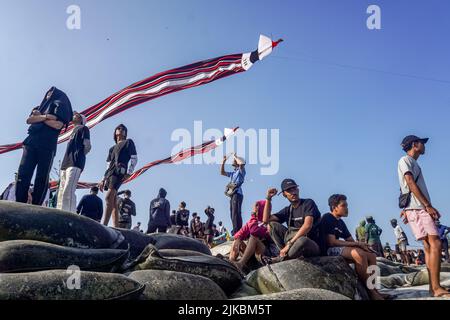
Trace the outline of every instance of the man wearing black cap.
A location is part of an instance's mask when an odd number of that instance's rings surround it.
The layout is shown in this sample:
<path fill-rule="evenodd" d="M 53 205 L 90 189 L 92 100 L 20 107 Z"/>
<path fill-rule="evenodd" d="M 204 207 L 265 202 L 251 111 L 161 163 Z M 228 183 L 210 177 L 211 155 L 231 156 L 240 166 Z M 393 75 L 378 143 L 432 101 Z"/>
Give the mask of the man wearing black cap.
<path fill-rule="evenodd" d="M 319 234 L 318 225 L 320 221 L 321 215 L 315 203 L 312 199 L 303 199 L 299 198 L 299 188 L 295 181 L 291 179 L 286 179 L 282 181 L 281 188 L 283 195 L 291 204 L 275 214 L 271 214 L 272 206 L 272 198 L 279 192 L 274 188 L 268 189 L 266 197 L 267 201 L 264 209 L 263 220 L 264 224 L 269 224 L 269 231 L 271 237 L 280 250 L 280 260 L 303 257 L 316 256 L 320 254 L 319 244 Z M 288 227 L 283 226 L 282 223 L 286 223 Z"/>
<path fill-rule="evenodd" d="M 422 240 L 424 247 L 426 264 L 430 280 L 430 294 L 434 297 L 450 297 L 450 293 L 440 285 L 441 244 L 439 237 L 439 233 L 435 223 L 440 217 L 439 212 L 432 205 L 430 197 L 425 182 L 423 173 L 417 161 L 419 157 L 425 153 L 425 145 L 428 141 L 428 138 L 421 138 L 411 135 L 404 138 L 401 145 L 403 149 L 407 154 L 400 159 L 398 163 L 398 174 L 401 192 L 399 199 L 399 205 L 403 210 L 401 214 L 406 224 L 408 222 L 417 241 Z"/>
<path fill-rule="evenodd" d="M 118 196 L 124 193 L 124 197 L 122 198 L 119 197 L 118 201 L 119 215 L 119 228 L 130 229 L 131 229 L 132 223 L 132 216 L 136 216 L 136 206 L 134 202 L 130 199 L 131 197 L 131 191 L 129 190 L 126 190 L 122 191 L 117 194 Z"/>
<path fill-rule="evenodd" d="M 117 192 L 124 181 L 132 174 L 137 163 L 137 154 L 135 145 L 133 140 L 127 138 L 127 128 L 121 123 L 114 131 L 114 135 L 113 137 L 116 144 L 110 148 L 107 159 L 107 166 L 108 166 L 103 179 L 99 184 L 100 191 L 107 190 L 107 193 L 105 199 L 106 205 L 103 224 L 107 226 L 112 214 L 113 226 L 115 227 L 119 227 L 119 210 L 117 200 Z"/>

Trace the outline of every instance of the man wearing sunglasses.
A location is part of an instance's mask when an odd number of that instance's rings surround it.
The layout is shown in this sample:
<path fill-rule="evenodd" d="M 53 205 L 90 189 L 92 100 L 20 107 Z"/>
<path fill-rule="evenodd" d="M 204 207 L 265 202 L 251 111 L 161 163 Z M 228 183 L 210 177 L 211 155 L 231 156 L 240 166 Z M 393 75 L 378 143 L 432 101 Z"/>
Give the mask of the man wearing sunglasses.
<path fill-rule="evenodd" d="M 267 202 L 264 209 L 263 220 L 264 224 L 268 225 L 270 236 L 280 250 L 280 256 L 278 260 L 295 259 L 293 258 L 316 256 L 320 254 L 319 244 L 319 232 L 318 225 L 320 221 L 321 215 L 315 203 L 312 199 L 301 199 L 299 196 L 299 187 L 293 179 L 284 179 L 281 185 L 281 192 L 286 199 L 290 202 L 290 205 L 284 208 L 277 213 L 271 215 L 272 207 L 272 198 L 279 192 L 274 188 L 268 189 L 266 197 Z M 282 224 L 287 223 L 287 228 Z"/>

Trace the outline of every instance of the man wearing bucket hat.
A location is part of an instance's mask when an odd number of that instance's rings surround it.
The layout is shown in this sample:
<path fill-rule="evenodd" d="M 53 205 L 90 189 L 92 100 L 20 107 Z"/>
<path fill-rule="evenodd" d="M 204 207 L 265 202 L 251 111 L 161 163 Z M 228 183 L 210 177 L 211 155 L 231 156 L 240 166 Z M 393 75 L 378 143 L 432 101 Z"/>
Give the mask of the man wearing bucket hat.
<path fill-rule="evenodd" d="M 57 203 L 56 208 L 62 210 L 69 211 L 75 213 L 76 211 L 77 201 L 75 192 L 77 188 L 78 181 L 85 166 L 86 158 L 87 153 L 91 150 L 90 135 L 89 129 L 86 125 L 86 117 L 78 112 L 74 112 L 72 121 L 74 126 L 60 169 L 60 179 L 57 197 Z"/>
<path fill-rule="evenodd" d="M 404 138 L 401 144 L 402 148 L 406 155 L 401 158 L 398 163 L 398 175 L 401 193 L 399 199 L 399 206 L 402 210 L 401 216 L 404 220 L 404 222 L 409 224 L 416 240 L 423 242 L 425 254 L 425 259 L 430 281 L 430 285 L 429 289 L 431 297 L 450 297 L 450 293 L 440 285 L 441 244 L 439 237 L 439 233 L 435 223 L 440 217 L 439 212 L 432 206 L 431 199 L 426 186 L 423 173 L 417 161 L 421 155 L 425 155 L 425 145 L 429 139 L 427 138 L 420 138 L 414 135 L 409 135 Z"/>
<path fill-rule="evenodd" d="M 234 172 L 225 172 L 225 164 L 228 158 L 227 156 L 224 156 L 223 161 L 221 168 L 221 175 L 225 176 L 230 178 L 230 182 L 226 188 L 225 194 L 230 197 L 230 212 L 233 228 L 230 235 L 233 235 L 241 229 L 242 225 L 242 216 L 241 209 L 243 200 L 243 196 L 242 185 L 244 183 L 246 174 L 245 167 L 245 160 L 241 157 L 239 157 L 235 154 L 233 154 L 234 160 L 232 165 L 234 168 Z"/>
<path fill-rule="evenodd" d="M 318 225 L 320 221 L 321 215 L 315 203 L 312 199 L 301 199 L 299 196 L 299 189 L 297 183 L 292 179 L 284 179 L 281 184 L 281 192 L 286 199 L 290 202 L 290 205 L 284 208 L 277 213 L 271 215 L 272 207 L 272 199 L 278 192 L 276 188 L 271 188 L 267 191 L 266 198 L 267 201 L 264 209 L 263 222 L 269 225 L 270 236 L 280 250 L 280 260 L 291 259 L 302 257 L 316 256 L 320 254 L 320 250 L 319 246 L 320 242 Z M 282 224 L 287 223 L 287 228 Z"/>

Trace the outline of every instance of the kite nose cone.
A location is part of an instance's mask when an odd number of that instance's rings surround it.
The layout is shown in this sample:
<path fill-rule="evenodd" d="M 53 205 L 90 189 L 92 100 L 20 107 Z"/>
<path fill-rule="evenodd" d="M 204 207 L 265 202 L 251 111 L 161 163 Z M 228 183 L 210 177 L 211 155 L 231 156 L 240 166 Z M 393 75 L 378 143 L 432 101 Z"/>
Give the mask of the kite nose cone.
<path fill-rule="evenodd" d="M 272 48 L 275 48 L 277 46 L 279 46 L 277 45 L 285 40 L 282 39 L 280 39 L 276 41 L 272 41 Z"/>

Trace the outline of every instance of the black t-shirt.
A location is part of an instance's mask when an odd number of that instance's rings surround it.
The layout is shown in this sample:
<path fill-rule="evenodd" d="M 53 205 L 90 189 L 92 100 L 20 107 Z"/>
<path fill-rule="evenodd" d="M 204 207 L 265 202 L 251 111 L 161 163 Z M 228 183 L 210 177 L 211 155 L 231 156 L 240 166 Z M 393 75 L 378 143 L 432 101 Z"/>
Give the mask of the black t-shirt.
<path fill-rule="evenodd" d="M 189 210 L 185 209 L 181 209 L 176 212 L 176 224 L 180 226 L 188 226 L 189 214 L 190 213 Z"/>
<path fill-rule="evenodd" d="M 120 222 L 124 222 L 126 223 L 131 222 L 131 216 L 136 216 L 136 209 L 135 204 L 132 200 L 125 198 L 119 198 L 118 204 L 120 217 L 119 216 L 119 220 Z"/>
<path fill-rule="evenodd" d="M 320 227 L 320 232 L 322 236 L 322 242 L 321 247 L 324 254 L 326 254 L 328 247 L 326 239 L 327 239 L 328 235 L 335 235 L 336 239 L 346 239 L 352 236 L 348 229 L 345 223 L 342 219 L 338 219 L 334 217 L 331 213 L 326 213 L 328 214 L 323 215 L 321 220 Z"/>
<path fill-rule="evenodd" d="M 61 129 L 55 129 L 45 124 L 43 121 L 39 123 L 31 124 L 28 129 L 28 136 L 23 142 L 24 145 L 56 151 L 57 145 L 57 140 Z M 47 114 L 54 115 L 58 118 L 58 105 L 50 101 L 48 104 L 43 107 L 38 108 L 41 114 Z"/>
<path fill-rule="evenodd" d="M 103 213 L 103 203 L 101 199 L 96 195 L 94 194 L 84 195 L 77 207 L 77 213 L 82 214 L 80 215 L 86 216 L 97 221 L 100 221 L 102 217 Z"/>
<path fill-rule="evenodd" d="M 293 208 L 291 205 L 284 208 L 274 215 L 278 218 L 280 223 L 286 223 L 289 228 L 300 229 L 303 225 L 306 217 L 309 216 L 313 217 L 313 226 L 307 236 L 311 239 L 317 242 L 319 241 L 319 233 L 318 226 L 321 218 L 321 214 L 317 207 L 316 203 L 311 199 L 300 199 L 300 204 L 297 208 Z"/>
<path fill-rule="evenodd" d="M 130 138 L 125 140 L 121 141 L 109 149 L 109 153 L 107 158 L 107 162 L 110 162 L 109 167 L 105 175 L 107 176 L 112 175 L 118 175 L 116 169 L 119 170 L 118 166 L 126 170 L 128 167 L 128 163 L 132 156 L 137 154 L 134 142 Z"/>
<path fill-rule="evenodd" d="M 66 152 L 61 165 L 61 170 L 65 170 L 70 167 L 76 167 L 84 170 L 86 158 L 84 151 L 84 139 L 90 139 L 90 132 L 88 127 L 79 125 L 74 128 L 67 146 Z"/>

